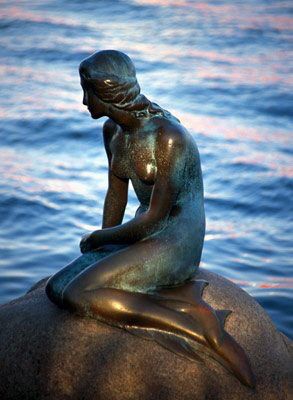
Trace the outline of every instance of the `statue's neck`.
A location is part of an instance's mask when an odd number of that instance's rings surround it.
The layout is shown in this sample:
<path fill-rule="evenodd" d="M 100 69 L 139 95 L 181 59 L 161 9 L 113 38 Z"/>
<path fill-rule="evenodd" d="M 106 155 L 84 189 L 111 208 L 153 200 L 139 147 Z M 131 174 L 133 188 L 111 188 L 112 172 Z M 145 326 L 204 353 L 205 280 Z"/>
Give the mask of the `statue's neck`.
<path fill-rule="evenodd" d="M 139 128 L 141 124 L 141 120 L 137 118 L 133 112 L 122 110 L 115 108 L 115 110 L 110 110 L 113 111 L 106 115 L 110 118 L 125 131 L 129 131 L 135 130 Z"/>
<path fill-rule="evenodd" d="M 129 132 L 136 131 L 144 125 L 146 121 L 152 118 L 157 115 L 172 115 L 165 110 L 164 110 L 159 106 L 155 103 L 153 103 L 147 99 L 144 95 L 140 95 L 139 101 L 129 110 L 123 110 L 116 107 L 112 105 L 108 105 L 108 110 L 107 116 L 110 118 L 124 130 Z"/>

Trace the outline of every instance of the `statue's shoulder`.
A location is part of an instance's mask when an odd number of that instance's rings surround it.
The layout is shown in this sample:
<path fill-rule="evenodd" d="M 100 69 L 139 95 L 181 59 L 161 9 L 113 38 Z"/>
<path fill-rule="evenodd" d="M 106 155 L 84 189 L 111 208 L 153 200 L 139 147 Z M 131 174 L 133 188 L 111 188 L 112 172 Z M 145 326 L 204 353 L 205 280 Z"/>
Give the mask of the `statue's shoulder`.
<path fill-rule="evenodd" d="M 176 145 L 182 145 L 187 144 L 190 140 L 190 135 L 184 126 L 180 122 L 177 118 L 172 116 L 168 118 L 161 117 L 157 118 L 155 122 L 157 130 L 159 133 L 159 140 L 163 143 L 165 143 L 170 146 L 171 144 Z"/>
<path fill-rule="evenodd" d="M 118 131 L 119 127 L 113 120 L 109 118 L 109 119 L 106 120 L 103 126 L 103 136 L 105 147 L 108 147 L 114 134 Z"/>

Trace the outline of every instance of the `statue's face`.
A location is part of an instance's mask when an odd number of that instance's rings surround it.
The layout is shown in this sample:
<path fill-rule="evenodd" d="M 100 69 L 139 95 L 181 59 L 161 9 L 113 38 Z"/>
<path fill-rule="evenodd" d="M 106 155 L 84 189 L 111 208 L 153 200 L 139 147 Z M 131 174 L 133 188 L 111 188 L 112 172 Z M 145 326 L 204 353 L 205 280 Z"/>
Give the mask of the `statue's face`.
<path fill-rule="evenodd" d="M 106 116 L 105 111 L 105 105 L 98 97 L 94 92 L 93 89 L 89 83 L 87 82 L 82 78 L 81 79 L 81 84 L 83 91 L 83 103 L 88 109 L 93 119 L 97 119 Z"/>

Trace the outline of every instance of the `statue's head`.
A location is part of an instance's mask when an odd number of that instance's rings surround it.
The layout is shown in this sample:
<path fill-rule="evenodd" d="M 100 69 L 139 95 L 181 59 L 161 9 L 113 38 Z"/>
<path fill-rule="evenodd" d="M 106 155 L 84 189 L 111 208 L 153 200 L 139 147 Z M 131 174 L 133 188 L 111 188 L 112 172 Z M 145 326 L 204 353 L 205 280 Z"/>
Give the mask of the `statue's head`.
<path fill-rule="evenodd" d="M 134 65 L 129 57 L 125 54 L 119 51 L 113 50 L 104 50 L 95 53 L 81 62 L 79 69 L 80 75 L 83 81 L 90 85 L 97 97 L 105 103 L 109 103 L 118 108 L 126 111 L 143 110 L 147 106 L 144 96 L 140 95 L 140 87 L 136 78 L 136 71 Z"/>

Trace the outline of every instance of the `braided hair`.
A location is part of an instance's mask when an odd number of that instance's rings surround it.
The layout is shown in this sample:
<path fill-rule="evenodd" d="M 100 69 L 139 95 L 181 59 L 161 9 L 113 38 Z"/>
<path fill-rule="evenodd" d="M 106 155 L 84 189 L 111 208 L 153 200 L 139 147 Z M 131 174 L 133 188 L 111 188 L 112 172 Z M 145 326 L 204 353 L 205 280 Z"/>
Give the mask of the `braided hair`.
<path fill-rule="evenodd" d="M 95 93 L 100 100 L 106 103 L 110 103 L 116 108 L 133 113 L 137 117 L 144 117 L 151 114 L 168 116 L 170 113 L 154 103 L 148 100 L 144 95 L 140 93 L 140 87 L 136 78 L 136 72 L 134 64 L 128 56 L 120 51 L 112 50 L 104 50 L 95 53 L 81 62 L 79 69 L 80 76 L 91 85 Z"/>

